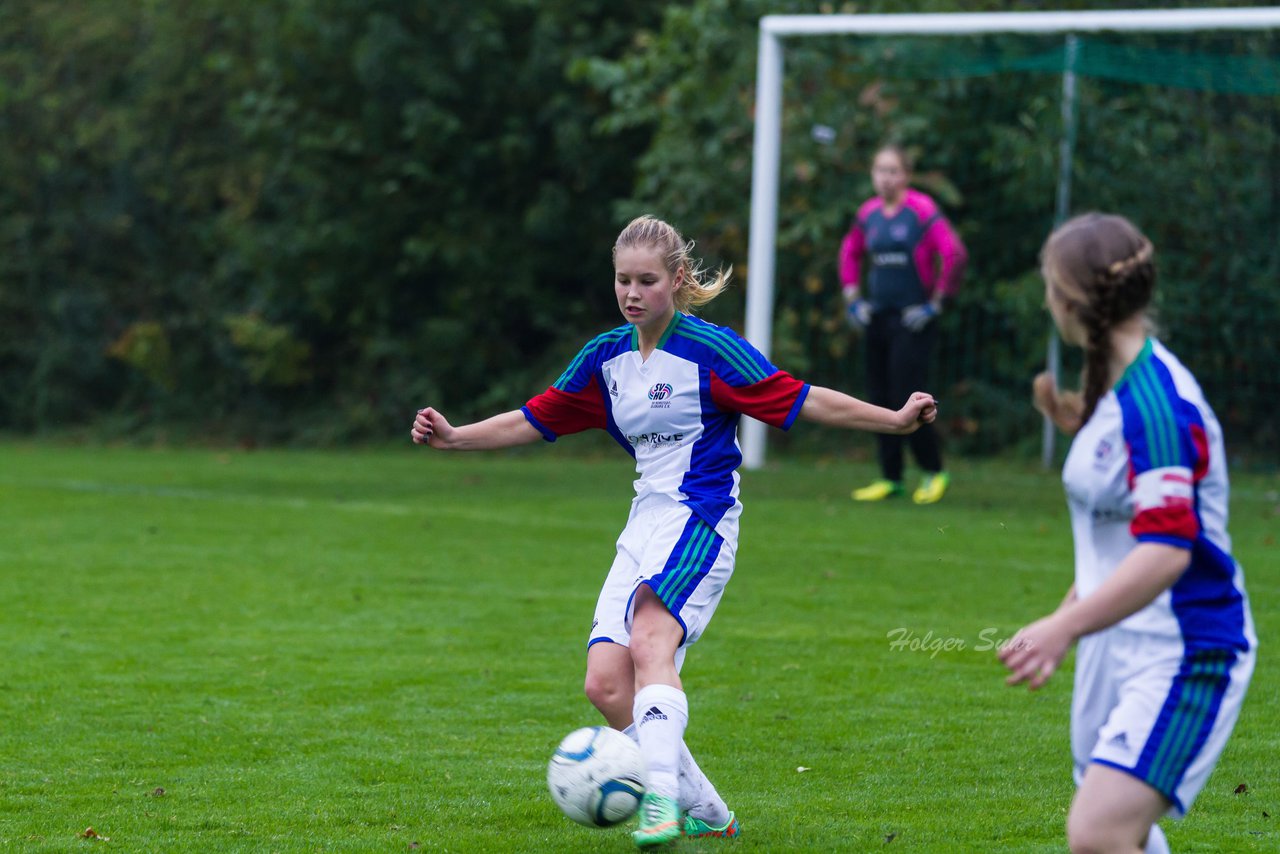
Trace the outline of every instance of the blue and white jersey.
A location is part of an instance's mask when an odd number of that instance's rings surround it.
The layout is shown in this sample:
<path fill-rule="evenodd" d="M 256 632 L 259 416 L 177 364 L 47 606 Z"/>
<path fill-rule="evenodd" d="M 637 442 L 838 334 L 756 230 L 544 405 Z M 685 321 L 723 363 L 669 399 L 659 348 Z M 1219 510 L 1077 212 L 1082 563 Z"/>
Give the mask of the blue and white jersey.
<path fill-rule="evenodd" d="M 636 459 L 636 498 L 659 493 L 686 504 L 712 527 L 739 515 L 738 486 L 741 455 L 736 433 L 742 413 L 785 430 L 795 422 L 810 387 L 772 365 L 759 351 L 733 331 L 678 312 L 648 359 L 641 359 L 637 329 L 628 324 L 599 335 L 587 344 L 549 390 L 531 399 L 521 411 L 549 442 L 560 436 L 593 428 L 604 429 Z"/>
<path fill-rule="evenodd" d="M 1074 533 L 1076 594 L 1084 599 L 1101 586 L 1138 542 L 1159 542 L 1191 551 L 1191 563 L 1183 575 L 1151 604 L 1119 623 L 1124 629 L 1182 638 L 1188 653 L 1200 649 L 1252 649 L 1256 643 L 1242 572 L 1233 557 L 1227 527 L 1229 484 L 1221 429 L 1195 378 L 1167 348 L 1149 339 L 1144 349 L 1115 386 L 1099 402 L 1094 413 L 1075 437 L 1062 472 Z"/>

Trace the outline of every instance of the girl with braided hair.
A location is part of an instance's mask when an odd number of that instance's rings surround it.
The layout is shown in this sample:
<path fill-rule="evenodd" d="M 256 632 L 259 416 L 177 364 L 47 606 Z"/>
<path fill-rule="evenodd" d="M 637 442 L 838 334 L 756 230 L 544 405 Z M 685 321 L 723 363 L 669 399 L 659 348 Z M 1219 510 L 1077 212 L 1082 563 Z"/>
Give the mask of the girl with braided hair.
<path fill-rule="evenodd" d="M 1033 382 L 1034 405 L 1074 438 L 1062 472 L 1075 540 L 1075 582 L 1056 611 L 1020 630 L 1000 652 L 1011 685 L 1026 682 L 1033 691 L 1050 679 L 1073 642 L 1078 642 L 1070 736 L 1077 789 L 1066 824 L 1071 851 L 1169 852 L 1157 820 L 1166 814 L 1180 819 L 1207 781 L 1238 716 L 1255 661 L 1256 639 L 1241 568 L 1231 555 L 1227 530 L 1228 478 L 1221 428 L 1191 372 L 1153 336 L 1147 313 L 1156 281 L 1152 243 L 1124 217 L 1091 212 L 1066 222 L 1049 236 L 1041 256 L 1047 306 L 1064 341 L 1085 350 L 1083 394 L 1059 391 L 1052 377 L 1044 373 Z"/>

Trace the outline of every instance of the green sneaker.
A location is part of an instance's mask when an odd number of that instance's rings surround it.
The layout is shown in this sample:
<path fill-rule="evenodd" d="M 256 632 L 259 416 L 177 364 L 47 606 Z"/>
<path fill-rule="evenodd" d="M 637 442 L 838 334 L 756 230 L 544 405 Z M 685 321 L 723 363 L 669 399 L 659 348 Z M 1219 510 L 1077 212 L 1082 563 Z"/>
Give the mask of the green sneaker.
<path fill-rule="evenodd" d="M 920 505 L 936 503 L 942 498 L 949 484 L 949 474 L 944 471 L 932 474 L 927 474 L 913 494 L 914 503 Z"/>
<path fill-rule="evenodd" d="M 873 482 L 865 487 L 857 489 L 852 492 L 852 498 L 856 501 L 878 501 L 902 494 L 904 490 L 902 482 L 880 479 Z"/>
<path fill-rule="evenodd" d="M 680 838 L 682 830 L 678 806 L 675 799 L 650 792 L 645 792 L 639 809 L 640 823 L 639 828 L 632 833 L 634 843 L 641 848 L 667 844 Z"/>
<path fill-rule="evenodd" d="M 722 826 L 718 827 L 713 826 L 691 815 L 685 815 L 683 832 L 685 836 L 692 838 L 709 837 L 727 838 L 738 837 L 740 830 L 734 813 L 730 810 L 728 819 Z"/>

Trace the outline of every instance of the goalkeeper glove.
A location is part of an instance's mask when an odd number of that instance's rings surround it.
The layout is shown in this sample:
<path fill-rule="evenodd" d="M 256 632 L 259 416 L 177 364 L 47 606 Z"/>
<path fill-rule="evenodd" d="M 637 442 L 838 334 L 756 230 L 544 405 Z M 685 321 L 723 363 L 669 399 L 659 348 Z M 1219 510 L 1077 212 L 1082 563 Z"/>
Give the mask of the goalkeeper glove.
<path fill-rule="evenodd" d="M 846 319 L 850 328 L 856 331 L 863 331 L 871 323 L 872 311 L 870 303 L 863 299 L 859 298 L 849 303 L 846 309 Z"/>
<path fill-rule="evenodd" d="M 901 311 L 901 323 L 911 331 L 918 332 L 924 329 L 938 313 L 938 309 L 931 303 L 928 302 L 907 307 Z"/>

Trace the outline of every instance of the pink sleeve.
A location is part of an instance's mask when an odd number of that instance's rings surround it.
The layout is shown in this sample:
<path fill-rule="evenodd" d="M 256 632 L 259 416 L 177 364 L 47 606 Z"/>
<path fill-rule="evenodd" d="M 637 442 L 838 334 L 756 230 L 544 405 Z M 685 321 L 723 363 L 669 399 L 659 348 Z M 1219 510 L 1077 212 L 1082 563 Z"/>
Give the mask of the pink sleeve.
<path fill-rule="evenodd" d="M 851 289 L 860 285 L 860 265 L 861 257 L 865 249 L 865 237 L 859 220 L 855 220 L 842 242 L 839 257 L 839 275 L 842 288 Z"/>
<path fill-rule="evenodd" d="M 929 290 L 930 295 L 951 296 L 957 291 L 968 260 L 967 251 L 957 233 L 933 201 L 923 194 L 915 193 L 919 198 L 911 200 L 927 213 L 926 220 L 933 219 L 915 250 L 915 260 L 923 282 Z"/>
<path fill-rule="evenodd" d="M 839 275 L 842 288 L 847 291 L 861 286 L 861 269 L 862 257 L 866 250 L 866 238 L 863 224 L 871 212 L 883 204 L 883 200 L 874 195 L 860 206 L 853 222 L 841 245 L 839 261 Z"/>
<path fill-rule="evenodd" d="M 937 256 L 941 259 L 941 268 L 935 292 L 945 297 L 953 296 L 958 288 L 968 260 L 967 250 L 949 221 L 940 215 L 926 236 L 926 241 L 935 243 Z"/>

